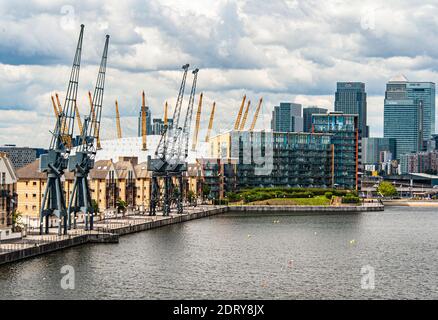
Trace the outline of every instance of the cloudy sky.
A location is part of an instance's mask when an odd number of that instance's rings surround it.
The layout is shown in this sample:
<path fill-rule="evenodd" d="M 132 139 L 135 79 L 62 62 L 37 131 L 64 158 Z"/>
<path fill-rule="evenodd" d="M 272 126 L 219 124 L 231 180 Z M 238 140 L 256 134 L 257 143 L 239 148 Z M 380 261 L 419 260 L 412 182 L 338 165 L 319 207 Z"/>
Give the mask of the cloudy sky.
<path fill-rule="evenodd" d="M 111 35 L 102 135 L 104 139 L 116 137 L 114 101 L 118 98 L 124 136 L 135 136 L 137 128 L 137 116 L 141 99 L 141 91 L 145 90 L 154 117 L 162 117 L 164 101 L 174 104 L 181 76 L 180 67 L 186 63 L 199 67 L 198 92 L 204 92 L 204 111 L 201 125 L 205 129 L 213 100 L 218 104 L 214 128 L 217 133 L 231 128 L 243 94 L 247 94 L 255 106 L 259 97 L 264 97 L 262 116 L 258 124 L 259 128 L 269 128 L 271 107 L 284 100 L 333 109 L 334 93 L 337 81 L 361 81 L 366 83 L 369 110 L 368 117 L 372 136 L 381 136 L 383 131 L 383 98 L 386 81 L 400 72 L 413 81 L 437 81 L 438 40 L 438 7 L 435 0 L 416 2 L 405 0 L 324 1 L 320 0 L 219 1 L 197 0 L 184 1 L 168 0 L 136 0 L 112 1 L 82 0 L 74 1 L 40 0 L 0 1 L 0 144 L 13 143 L 20 145 L 47 147 L 54 121 L 50 95 L 57 92 L 64 97 L 80 24 L 85 24 L 82 66 L 80 78 L 79 105 L 82 115 L 88 112 L 86 93 L 93 88 L 106 33 Z"/>

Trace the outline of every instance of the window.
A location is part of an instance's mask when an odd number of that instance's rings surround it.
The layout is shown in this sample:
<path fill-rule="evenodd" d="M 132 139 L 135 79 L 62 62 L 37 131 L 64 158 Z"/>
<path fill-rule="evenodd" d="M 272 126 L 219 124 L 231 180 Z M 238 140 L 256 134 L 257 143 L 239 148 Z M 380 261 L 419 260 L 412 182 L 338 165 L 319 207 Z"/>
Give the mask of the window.
<path fill-rule="evenodd" d="M 33 183 L 33 186 L 36 186 L 37 184 L 37 182 L 35 180 Z"/>

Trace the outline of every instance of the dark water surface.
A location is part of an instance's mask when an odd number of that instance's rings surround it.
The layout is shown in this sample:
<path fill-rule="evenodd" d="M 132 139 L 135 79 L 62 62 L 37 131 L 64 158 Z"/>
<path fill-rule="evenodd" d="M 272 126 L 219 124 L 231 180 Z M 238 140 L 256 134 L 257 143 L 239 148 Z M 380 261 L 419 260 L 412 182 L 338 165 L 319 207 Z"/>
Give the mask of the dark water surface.
<path fill-rule="evenodd" d="M 170 226 L 122 237 L 119 244 L 104 244 L 86 245 L 0 267 L 0 298 L 8 299 L 221 299 L 306 299 L 411 298 L 415 299 L 438 298 L 438 208 L 387 207 L 385 211 L 350 215 L 326 215 L 312 216 L 235 214 L 231 213 Z M 61 267 L 69 264 L 75 269 L 75 290 L 65 290 L 61 288 Z M 375 290 L 361 289 L 361 268 L 368 265 L 375 270 Z"/>

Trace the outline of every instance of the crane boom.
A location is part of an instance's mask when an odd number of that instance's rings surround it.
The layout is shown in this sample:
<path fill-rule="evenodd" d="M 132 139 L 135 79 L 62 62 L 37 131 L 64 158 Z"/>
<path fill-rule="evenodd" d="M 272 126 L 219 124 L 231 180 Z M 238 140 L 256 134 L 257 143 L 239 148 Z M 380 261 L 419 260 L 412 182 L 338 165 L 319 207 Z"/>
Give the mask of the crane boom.
<path fill-rule="evenodd" d="M 239 130 L 242 131 L 244 129 L 247 119 L 250 106 L 251 102 L 252 101 L 248 100 L 246 108 L 244 114 Z"/>
<path fill-rule="evenodd" d="M 234 128 L 234 130 L 239 130 L 239 126 L 241 119 L 245 102 L 246 98 L 246 95 L 244 95 L 237 117 L 235 121 Z"/>
<path fill-rule="evenodd" d="M 88 91 L 88 95 L 90 107 L 90 119 L 91 123 L 95 122 L 96 116 L 94 109 L 93 102 L 93 100 L 92 95 L 90 91 Z M 100 138 L 101 137 L 97 136 L 97 142 L 98 150 L 100 147 Z"/>
<path fill-rule="evenodd" d="M 216 106 L 216 102 L 214 102 L 213 105 L 210 116 L 208 128 L 207 134 L 205 140 L 205 142 L 209 142 L 209 140 L 211 132 L 213 125 L 215 110 Z"/>
<path fill-rule="evenodd" d="M 260 110 L 263 100 L 263 98 L 260 98 L 259 103 L 255 112 L 253 120 L 251 124 L 250 131 L 253 131 L 255 127 L 259 114 Z"/>
<path fill-rule="evenodd" d="M 194 74 L 192 85 L 189 101 L 183 127 L 181 144 L 178 144 L 178 152 L 177 156 L 181 161 L 185 161 L 188 156 L 188 145 L 189 141 L 190 129 L 192 121 L 193 109 L 196 91 L 197 84 L 197 80 L 199 69 L 196 69 L 192 71 L 193 76 Z M 184 156 L 181 152 L 182 145 L 185 145 Z"/>
<path fill-rule="evenodd" d="M 198 136 L 200 124 L 200 120 L 202 108 L 203 93 L 200 94 L 200 95 L 197 112 L 196 117 L 195 129 L 194 132 L 192 144 L 192 151 L 196 151 Z"/>
<path fill-rule="evenodd" d="M 120 119 L 119 109 L 118 105 L 118 101 L 116 99 L 115 104 L 116 116 L 117 134 L 117 138 L 120 139 L 122 138 L 122 133 Z"/>
<path fill-rule="evenodd" d="M 143 90 L 142 94 L 142 98 L 141 117 L 141 122 L 142 142 L 142 150 L 145 151 L 147 150 L 147 132 L 146 119 L 147 121 L 146 112 L 146 104 L 145 93 Z"/>

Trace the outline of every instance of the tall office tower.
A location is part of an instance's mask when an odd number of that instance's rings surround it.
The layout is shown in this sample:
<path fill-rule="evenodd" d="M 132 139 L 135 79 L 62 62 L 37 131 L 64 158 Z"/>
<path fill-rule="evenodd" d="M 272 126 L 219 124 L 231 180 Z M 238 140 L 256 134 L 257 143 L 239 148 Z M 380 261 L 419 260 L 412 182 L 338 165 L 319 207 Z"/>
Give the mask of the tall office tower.
<path fill-rule="evenodd" d="M 164 131 L 165 126 L 164 123 L 163 119 L 159 118 L 155 118 L 153 119 L 152 128 L 152 133 L 150 134 L 157 135 L 161 135 Z M 170 118 L 168 120 L 168 126 L 170 126 L 173 124 L 173 120 L 174 119 Z"/>
<path fill-rule="evenodd" d="M 311 106 L 309 107 L 303 108 L 303 131 L 306 132 L 311 132 L 312 130 L 312 115 L 315 114 L 327 114 L 328 110 L 324 108 L 320 108 L 315 106 Z"/>
<path fill-rule="evenodd" d="M 280 103 L 280 105 L 274 107 L 272 114 L 271 127 L 272 131 L 277 132 L 303 132 L 303 119 L 301 113 L 302 105 L 294 103 Z"/>
<path fill-rule="evenodd" d="M 361 137 L 369 137 L 369 128 L 367 125 L 367 96 L 365 90 L 365 84 L 360 82 L 337 82 L 337 90 L 335 94 L 335 112 L 342 112 L 345 114 L 357 114 L 358 116 L 359 134 L 360 132 Z"/>
<path fill-rule="evenodd" d="M 358 190 L 360 185 L 360 176 L 359 169 L 361 166 L 361 138 L 359 134 L 358 123 L 358 116 L 355 114 L 345 114 L 338 112 L 333 112 L 326 114 L 317 114 L 312 116 L 312 124 L 314 133 L 326 133 L 333 134 L 332 139 L 333 148 L 332 153 L 334 164 L 332 168 L 333 172 L 333 178 L 332 187 L 338 187 Z"/>
<path fill-rule="evenodd" d="M 387 83 L 384 108 L 384 138 L 396 138 L 396 158 L 399 159 L 401 155 L 426 149 L 427 142 L 431 137 L 434 132 L 435 122 L 435 84 L 430 82 L 409 82 L 404 76 L 400 75 L 393 78 Z"/>
<path fill-rule="evenodd" d="M 361 148 L 362 152 L 362 163 L 365 165 L 372 165 L 379 164 L 387 161 L 382 161 L 381 156 L 383 152 L 387 152 L 393 156 L 396 152 L 396 143 L 395 139 L 390 138 L 372 137 L 367 138 L 362 138 Z M 388 155 L 386 154 L 384 157 Z"/>
<path fill-rule="evenodd" d="M 148 106 L 146 106 L 146 131 L 147 135 L 151 135 L 153 134 L 152 129 L 152 123 L 150 107 Z M 142 119 L 141 108 L 140 106 L 140 110 L 138 118 L 138 136 L 141 137 L 142 135 L 142 131 L 141 133 L 142 127 L 141 123 Z"/>

